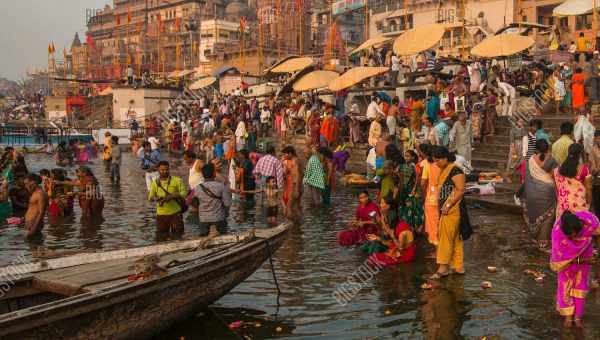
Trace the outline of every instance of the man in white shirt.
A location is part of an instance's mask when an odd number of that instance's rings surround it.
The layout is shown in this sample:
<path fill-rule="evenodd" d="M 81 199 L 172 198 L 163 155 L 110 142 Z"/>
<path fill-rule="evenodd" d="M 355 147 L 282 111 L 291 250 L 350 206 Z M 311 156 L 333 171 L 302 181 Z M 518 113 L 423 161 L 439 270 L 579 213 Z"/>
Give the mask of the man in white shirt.
<path fill-rule="evenodd" d="M 398 81 L 398 76 L 400 71 L 401 65 L 400 66 L 401 62 L 400 59 L 394 52 L 391 57 L 391 85 L 395 87 L 397 85 Z"/>
<path fill-rule="evenodd" d="M 151 146 L 151 150 L 157 150 L 159 147 L 160 142 L 156 137 L 152 136 L 148 138 L 148 142 L 149 142 Z"/>
<path fill-rule="evenodd" d="M 378 98 L 374 95 L 371 97 L 371 101 L 368 107 L 367 106 L 366 117 L 371 120 L 377 119 L 378 115 L 385 116 L 384 112 L 380 109 L 379 104 L 379 98 Z"/>
<path fill-rule="evenodd" d="M 502 116 L 512 116 L 516 105 L 516 91 L 514 87 L 506 82 L 498 81 L 498 88 L 502 91 L 502 95 L 503 107 Z"/>
<path fill-rule="evenodd" d="M 268 108 L 264 106 L 261 111 L 260 117 L 261 129 L 261 136 L 265 136 L 267 134 L 269 122 L 270 121 L 271 113 Z"/>

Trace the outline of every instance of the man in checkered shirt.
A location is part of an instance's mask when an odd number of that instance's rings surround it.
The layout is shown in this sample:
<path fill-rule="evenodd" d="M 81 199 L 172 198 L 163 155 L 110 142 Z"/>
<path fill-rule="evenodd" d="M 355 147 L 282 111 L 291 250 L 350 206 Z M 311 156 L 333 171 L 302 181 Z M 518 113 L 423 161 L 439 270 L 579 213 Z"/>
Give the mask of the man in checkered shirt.
<path fill-rule="evenodd" d="M 282 163 L 275 155 L 275 147 L 270 145 L 267 149 L 267 154 L 260 158 L 257 163 L 254 169 L 253 173 L 258 180 L 262 189 L 264 187 L 265 179 L 268 177 L 275 177 L 277 181 L 277 185 L 279 189 L 282 189 L 284 184 L 283 168 Z"/>

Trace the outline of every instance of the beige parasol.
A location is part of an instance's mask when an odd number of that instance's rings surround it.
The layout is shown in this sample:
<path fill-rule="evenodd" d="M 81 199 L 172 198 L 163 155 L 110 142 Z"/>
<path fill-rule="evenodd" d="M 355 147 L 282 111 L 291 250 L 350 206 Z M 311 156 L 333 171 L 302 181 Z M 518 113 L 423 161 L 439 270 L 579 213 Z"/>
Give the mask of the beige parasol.
<path fill-rule="evenodd" d="M 348 88 L 357 84 L 367 79 L 372 77 L 389 71 L 389 68 L 385 67 L 356 67 L 349 70 L 343 74 L 336 78 L 331 81 L 328 86 L 331 91 L 339 91 Z"/>
<path fill-rule="evenodd" d="M 593 9 L 594 4 L 594 0 L 568 0 L 553 9 L 553 16 L 561 17 L 568 16 L 574 16 L 586 14 L 591 13 Z"/>
<path fill-rule="evenodd" d="M 179 72 L 180 71 L 176 70 L 171 72 L 166 76 L 169 78 L 177 78 L 179 73 Z"/>
<path fill-rule="evenodd" d="M 208 77 L 202 78 L 196 81 L 189 86 L 189 89 L 194 90 L 198 90 L 206 87 L 211 85 L 216 82 L 217 78 L 210 76 Z"/>
<path fill-rule="evenodd" d="M 313 63 L 313 59 L 308 57 L 297 57 L 299 58 L 294 58 L 287 60 L 279 65 L 270 70 L 270 72 L 277 73 L 290 73 L 302 70 L 312 65 Z"/>
<path fill-rule="evenodd" d="M 196 70 L 192 69 L 185 69 L 187 70 L 183 70 L 178 73 L 178 77 L 184 77 L 188 75 L 192 74 L 196 72 Z"/>
<path fill-rule="evenodd" d="M 362 43 L 362 44 L 355 49 L 349 53 L 351 55 L 359 52 L 363 50 L 368 49 L 372 47 L 376 47 L 387 43 L 394 39 L 393 38 L 393 37 L 382 36 L 378 36 L 378 37 L 371 38 Z"/>
<path fill-rule="evenodd" d="M 471 54 L 474 56 L 492 58 L 496 57 L 509 56 L 518 53 L 527 49 L 534 45 L 535 41 L 530 37 L 517 34 L 511 34 L 507 33 L 493 36 L 482 41 L 471 49 Z"/>
<path fill-rule="evenodd" d="M 328 86 L 331 81 L 339 76 L 338 72 L 319 70 L 308 73 L 295 82 L 293 86 L 294 91 L 298 92 L 309 91 L 315 89 L 324 88 Z"/>
<path fill-rule="evenodd" d="M 393 49 L 396 54 L 400 56 L 411 56 L 432 48 L 441 40 L 445 32 L 445 26 L 441 24 L 430 24 L 416 28 L 415 28 L 405 32 L 394 41 Z"/>

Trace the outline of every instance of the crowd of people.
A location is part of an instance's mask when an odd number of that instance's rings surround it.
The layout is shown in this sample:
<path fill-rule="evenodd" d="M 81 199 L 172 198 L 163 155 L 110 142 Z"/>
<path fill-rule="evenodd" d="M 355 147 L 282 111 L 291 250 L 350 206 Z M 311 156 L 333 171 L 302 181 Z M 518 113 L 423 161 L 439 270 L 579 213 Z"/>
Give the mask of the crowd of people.
<path fill-rule="evenodd" d="M 284 218 L 297 222 L 301 221 L 303 196 L 311 206 L 330 205 L 340 177 L 348 172 L 347 162 L 352 153 L 366 145 L 365 159 L 367 178 L 377 189 L 360 191 L 356 213 L 346 229 L 337 234 L 340 246 L 359 246 L 372 260 L 385 266 L 416 261 L 418 246 L 431 251 L 427 257 L 435 260 L 439 268 L 428 278 L 437 281 L 449 275 L 465 275 L 463 244 L 473 232 L 464 198 L 468 182 L 475 179 L 471 151 L 484 142 L 486 136 L 495 135 L 499 116 L 511 122 L 507 172 L 520 175 L 522 186 L 514 198 L 523 205 L 528 235 L 540 250 L 551 254 L 551 267 L 558 272 L 557 307 L 567 324 L 580 326 L 593 258 L 593 237 L 600 233 L 598 219 L 589 211 L 600 203 L 591 183 L 600 170 L 600 144 L 596 140 L 591 108 L 598 86 L 599 55 L 595 52 L 590 60 L 558 64 L 542 61 L 525 63 L 512 69 L 483 60 L 470 60 L 448 75 L 433 71 L 441 61 L 429 52 L 405 68 L 395 54 L 377 51 L 360 63 L 389 65 L 390 73 L 384 76 L 390 85 L 409 82 L 411 71 L 432 71 L 421 76 L 427 85 L 425 95 L 390 96 L 385 91 L 376 91 L 367 96 L 351 96 L 347 91 L 336 92 L 330 103 L 315 95 L 297 94 L 248 99 L 240 94 L 203 96 L 194 101 L 173 101 L 164 116 L 147 118 L 142 126 L 136 121 L 132 122 L 131 152 L 145 176 L 147 199 L 156 204 L 157 233 L 173 239 L 183 235 L 185 221 L 192 219 L 201 236 L 227 232 L 229 211 L 234 202 L 247 206 L 262 205 L 268 225 L 275 226 Z M 95 158 L 101 158 L 111 182 L 119 186 L 124 147 L 119 145 L 119 138 L 106 133 L 102 144 L 77 140 L 46 145 L 40 150 L 56 155 L 57 168 L 29 174 L 22 154 L 9 147 L 0 160 L 3 181 L 0 187 L 0 218 L 23 216 L 28 237 L 41 233 L 45 217 L 73 216 L 76 199 L 84 218 L 102 218 L 104 202 L 97 178 L 85 164 Z M 566 115 L 558 137 L 546 132 L 539 117 L 553 112 Z M 189 168 L 188 179 L 173 175 L 168 157 L 182 157 Z M 518 101 L 529 96 L 535 105 L 526 116 Z M 79 163 L 75 179 L 68 178 L 65 168 Z M 306 145 L 294 145 L 295 136 L 305 136 Z M 428 245 L 417 241 L 422 235 Z"/>

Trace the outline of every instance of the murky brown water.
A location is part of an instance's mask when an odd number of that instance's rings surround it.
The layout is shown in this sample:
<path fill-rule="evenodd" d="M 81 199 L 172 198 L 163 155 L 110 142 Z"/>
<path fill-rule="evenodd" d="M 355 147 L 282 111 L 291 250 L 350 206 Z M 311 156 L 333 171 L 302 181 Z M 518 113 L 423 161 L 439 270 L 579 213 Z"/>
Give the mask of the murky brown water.
<path fill-rule="evenodd" d="M 365 260 L 366 256 L 354 247 L 349 249 L 337 247 L 335 235 L 353 215 L 356 204 L 355 192 L 341 187 L 334 197 L 333 208 L 306 209 L 303 224 L 294 229 L 283 246 L 273 257 L 281 292 L 278 306 L 274 283 L 268 262 L 252 276 L 209 309 L 172 328 L 155 339 L 261 339 L 272 338 L 387 339 L 479 339 L 485 336 L 489 339 L 600 339 L 600 295 L 597 290 L 589 294 L 586 315 L 587 326 L 584 331 L 562 331 L 558 317 L 554 312 L 555 279 L 547 265 L 547 256 L 531 249 L 523 240 L 520 217 L 487 210 L 471 209 L 474 224 L 479 225 L 477 232 L 466 244 L 466 275 L 442 279 L 440 286 L 430 291 L 422 291 L 423 277 L 435 270 L 434 263 L 419 256 L 417 263 L 384 269 L 365 284 L 362 290 L 345 306 L 339 305 L 333 297 L 336 287 L 345 281 Z M 126 154 L 122 170 L 122 183 L 119 188 L 110 186 L 107 175 L 99 162 L 92 166 L 103 187 L 106 201 L 105 220 L 98 224 L 82 225 L 77 218 L 47 226 L 43 246 L 57 250 L 109 249 L 155 243 L 153 206 L 145 201 L 144 179 L 137 162 Z M 0 264 L 7 264 L 15 255 L 28 254 L 32 245 L 24 242 L 22 230 L 12 227 L 0 227 Z M 265 220 L 257 209 L 236 207 L 232 215 L 241 229 Z M 27 162 L 32 170 L 53 167 L 53 161 L 45 156 L 32 155 Z M 539 284 L 522 272 L 528 267 L 548 273 L 545 283 Z M 234 321 L 247 322 L 243 327 L 233 332 L 225 326 Z M 187 167 L 182 165 L 173 170 L 175 174 L 187 176 Z M 484 291 L 479 285 L 485 280 L 491 281 L 494 287 Z M 498 273 L 490 274 L 486 270 L 487 265 L 498 266 Z M 193 227 L 187 225 L 186 234 L 194 235 Z"/>

